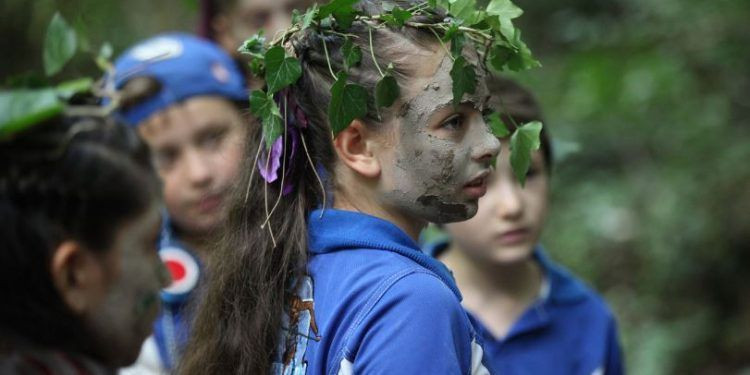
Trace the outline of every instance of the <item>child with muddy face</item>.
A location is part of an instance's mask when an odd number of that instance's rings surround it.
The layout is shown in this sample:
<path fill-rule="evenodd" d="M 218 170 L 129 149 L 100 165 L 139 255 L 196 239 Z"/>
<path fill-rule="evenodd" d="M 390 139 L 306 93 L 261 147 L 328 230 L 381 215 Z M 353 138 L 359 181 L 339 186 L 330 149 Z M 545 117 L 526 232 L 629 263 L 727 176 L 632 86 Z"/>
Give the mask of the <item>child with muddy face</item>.
<path fill-rule="evenodd" d="M 334 75 L 331 68 L 344 66 L 343 37 L 335 33 L 324 35 L 311 31 L 291 35 L 285 47 L 300 57 L 301 78 L 277 95 L 288 124 L 277 141 L 286 151 L 265 146 L 262 129 L 253 130 L 248 145 L 244 179 L 233 200 L 229 222 L 216 251 L 211 254 L 208 285 L 180 371 L 185 374 L 267 373 L 279 374 L 368 373 L 487 373 L 482 353 L 452 277 L 445 267 L 420 251 L 415 238 L 428 221 L 445 222 L 468 219 L 476 213 L 478 199 L 484 194 L 491 161 L 501 145 L 483 121 L 481 110 L 488 93 L 479 78 L 475 94 L 454 99 L 451 76 L 452 58 L 431 32 L 412 28 L 371 27 L 356 20 L 347 31 L 353 43 L 370 52 L 358 66 L 348 68 L 349 81 L 373 89 L 381 76 L 378 67 L 390 64 L 402 93 L 392 106 L 368 109 L 366 115 L 355 118 L 334 135 L 328 109 L 333 99 Z M 359 6 L 364 15 L 382 13 L 379 3 L 363 1 Z M 467 60 L 476 62 L 477 52 L 468 47 L 464 51 Z"/>
<path fill-rule="evenodd" d="M 151 333 L 153 321 L 159 309 L 159 289 L 170 280 L 155 251 L 160 225 L 158 181 L 150 165 L 147 149 L 130 130 L 105 118 L 76 118 L 64 116 L 56 118 L 0 141 L 0 156 L 4 162 L 0 168 L 0 276 L 4 308 L 0 309 L 0 374 L 105 374 L 134 361 L 145 338 Z"/>

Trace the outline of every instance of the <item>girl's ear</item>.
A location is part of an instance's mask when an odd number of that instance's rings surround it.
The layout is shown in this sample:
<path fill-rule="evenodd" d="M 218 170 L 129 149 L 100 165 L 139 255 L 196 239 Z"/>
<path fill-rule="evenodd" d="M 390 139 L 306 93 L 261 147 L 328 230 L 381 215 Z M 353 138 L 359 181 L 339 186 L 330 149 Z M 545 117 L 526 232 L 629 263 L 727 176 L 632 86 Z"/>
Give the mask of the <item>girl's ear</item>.
<path fill-rule="evenodd" d="M 350 125 L 338 134 L 334 140 L 334 147 L 339 157 L 345 165 L 364 177 L 371 178 L 375 178 L 379 176 L 381 172 L 381 167 L 380 162 L 376 157 L 377 150 L 381 145 L 376 138 L 376 134 L 369 130 L 362 121 L 355 119 Z"/>
<path fill-rule="evenodd" d="M 72 240 L 66 240 L 59 245 L 52 254 L 50 269 L 52 281 L 66 305 L 75 313 L 82 314 L 98 303 L 105 291 L 105 271 L 103 262 L 90 252 L 85 249 L 79 242 Z"/>

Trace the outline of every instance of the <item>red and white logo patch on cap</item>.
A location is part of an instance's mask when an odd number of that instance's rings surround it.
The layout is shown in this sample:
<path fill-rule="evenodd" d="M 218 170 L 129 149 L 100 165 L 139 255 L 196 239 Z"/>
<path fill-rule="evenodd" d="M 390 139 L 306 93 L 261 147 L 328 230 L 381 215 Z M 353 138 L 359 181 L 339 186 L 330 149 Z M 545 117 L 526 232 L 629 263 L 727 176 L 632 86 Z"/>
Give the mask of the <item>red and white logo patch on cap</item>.
<path fill-rule="evenodd" d="M 160 249 L 159 254 L 163 262 L 170 273 L 172 278 L 172 282 L 168 287 L 163 289 L 163 292 L 176 295 L 181 295 L 192 291 L 198 283 L 200 270 L 197 262 L 193 256 L 182 249 L 174 247 Z"/>

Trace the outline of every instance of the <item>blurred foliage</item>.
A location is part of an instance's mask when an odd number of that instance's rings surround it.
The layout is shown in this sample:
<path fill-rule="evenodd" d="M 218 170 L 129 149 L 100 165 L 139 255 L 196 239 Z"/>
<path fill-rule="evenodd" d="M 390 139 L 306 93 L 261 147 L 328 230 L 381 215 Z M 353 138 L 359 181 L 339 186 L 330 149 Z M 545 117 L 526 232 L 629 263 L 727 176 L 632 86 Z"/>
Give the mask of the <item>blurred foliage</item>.
<path fill-rule="evenodd" d="M 553 204 L 544 240 L 551 254 L 603 293 L 619 319 L 630 374 L 727 374 L 750 370 L 750 152 L 750 2 L 742 0 L 518 0 L 525 13 L 519 22 L 527 41 L 544 66 L 519 76 L 539 97 L 547 117 L 546 125 L 555 140 L 558 162 L 553 171 Z"/>
<path fill-rule="evenodd" d="M 547 116 L 546 125 L 553 136 L 557 161 L 553 173 L 553 205 L 544 240 L 551 255 L 602 292 L 618 317 L 630 374 L 707 374 L 750 373 L 750 146 L 750 0 L 516 0 L 526 13 L 517 21 L 531 49 L 544 66 L 516 76 L 538 95 Z M 63 78 L 99 74 L 94 60 L 99 46 L 109 40 L 117 56 L 127 46 L 154 33 L 171 30 L 194 30 L 198 0 L 167 0 L 156 4 L 145 0 L 110 2 L 93 1 L 7 0 L 0 2 L 0 29 L 5 37 L 0 42 L 5 58 L 0 59 L 0 86 L 45 83 L 41 51 L 47 24 L 57 9 L 88 39 L 78 46 L 89 53 L 77 54 L 61 73 Z"/>

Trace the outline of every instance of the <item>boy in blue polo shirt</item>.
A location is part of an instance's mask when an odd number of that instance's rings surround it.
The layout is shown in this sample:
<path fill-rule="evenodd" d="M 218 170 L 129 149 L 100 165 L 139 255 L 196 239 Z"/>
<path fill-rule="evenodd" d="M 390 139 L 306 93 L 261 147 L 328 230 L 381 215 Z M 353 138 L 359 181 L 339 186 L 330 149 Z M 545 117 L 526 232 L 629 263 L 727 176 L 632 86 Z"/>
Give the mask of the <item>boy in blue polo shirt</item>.
<path fill-rule="evenodd" d="M 601 297 L 546 256 L 538 241 L 547 212 L 551 149 L 546 130 L 541 131 L 542 148 L 534 154 L 524 187 L 520 186 L 511 169 L 508 151 L 502 151 L 488 186 L 487 194 L 480 199 L 478 214 L 468 221 L 444 225 L 452 241 L 439 241 L 426 247 L 426 252 L 440 259 L 451 269 L 464 298 L 463 305 L 471 313 L 482 336 L 487 357 L 495 371 L 501 374 L 544 374 L 617 375 L 623 373 L 623 369 L 615 319 Z M 492 97 L 489 107 L 507 115 L 503 121 L 510 126 L 541 120 L 541 111 L 530 93 L 512 81 L 495 77 L 487 81 Z M 502 139 L 502 150 L 508 150 L 508 139 Z"/>
<path fill-rule="evenodd" d="M 163 309 L 154 326 L 154 335 L 145 344 L 136 366 L 128 371 L 135 374 L 159 373 L 173 369 L 189 335 L 189 320 L 184 309 L 200 279 L 201 262 L 210 250 L 210 236 L 223 222 L 227 215 L 225 202 L 238 177 L 248 121 L 244 114 L 247 110 L 248 94 L 243 76 L 232 59 L 215 44 L 187 34 L 173 33 L 157 36 L 139 43 L 122 54 L 116 61 L 114 74 L 110 81 L 119 95 L 118 115 L 128 124 L 135 127 L 151 149 L 155 166 L 162 180 L 166 210 L 160 242 L 159 254 L 172 275 L 173 283 L 162 291 Z"/>

